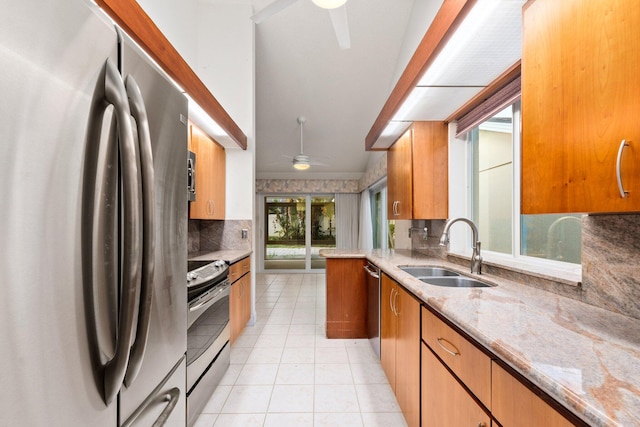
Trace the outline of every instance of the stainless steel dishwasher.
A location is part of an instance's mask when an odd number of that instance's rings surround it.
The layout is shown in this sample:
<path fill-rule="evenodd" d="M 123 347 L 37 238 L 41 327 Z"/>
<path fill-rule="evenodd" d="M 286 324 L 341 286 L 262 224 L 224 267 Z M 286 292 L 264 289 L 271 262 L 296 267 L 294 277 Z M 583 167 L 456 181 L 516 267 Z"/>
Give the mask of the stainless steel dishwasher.
<path fill-rule="evenodd" d="M 380 283 L 381 277 L 379 268 L 370 262 L 368 262 L 364 267 L 367 273 L 367 290 L 368 296 L 367 311 L 367 320 L 368 338 L 371 345 L 378 358 L 380 358 L 380 298 L 381 288 Z"/>

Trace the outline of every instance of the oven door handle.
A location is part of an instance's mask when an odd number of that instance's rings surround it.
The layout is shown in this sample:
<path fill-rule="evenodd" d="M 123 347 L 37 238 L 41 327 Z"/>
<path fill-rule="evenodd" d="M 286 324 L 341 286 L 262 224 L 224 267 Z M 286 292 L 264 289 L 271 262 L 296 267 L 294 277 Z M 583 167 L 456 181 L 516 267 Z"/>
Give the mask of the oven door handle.
<path fill-rule="evenodd" d="M 189 312 L 193 312 L 200 309 L 206 305 L 208 306 L 212 305 L 220 299 L 220 298 L 229 294 L 230 284 L 225 284 L 218 289 L 218 291 L 212 294 L 210 297 L 203 301 L 199 302 L 195 305 L 193 307 L 189 306 Z"/>

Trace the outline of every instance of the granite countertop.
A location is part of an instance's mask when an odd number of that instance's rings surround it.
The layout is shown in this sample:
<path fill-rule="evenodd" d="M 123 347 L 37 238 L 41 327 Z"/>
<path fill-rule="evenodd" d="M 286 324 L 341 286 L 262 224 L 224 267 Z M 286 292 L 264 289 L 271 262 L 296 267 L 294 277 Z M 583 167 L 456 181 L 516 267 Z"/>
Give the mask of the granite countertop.
<path fill-rule="evenodd" d="M 188 259 L 190 261 L 204 261 L 223 260 L 231 264 L 232 264 L 252 254 L 252 250 L 219 250 L 217 251 L 203 251 L 191 254 L 189 254 Z"/>
<path fill-rule="evenodd" d="M 370 260 L 425 303 L 439 312 L 516 370 L 590 425 L 597 426 L 640 426 L 640 320 L 624 316 L 555 294 L 493 276 L 482 274 L 480 278 L 497 286 L 485 288 L 447 288 L 425 284 L 397 267 L 404 265 L 425 265 L 445 267 L 470 276 L 468 269 L 448 262 L 405 251 L 365 251 L 323 250 L 320 255 L 330 258 L 346 258 L 361 257 Z"/>

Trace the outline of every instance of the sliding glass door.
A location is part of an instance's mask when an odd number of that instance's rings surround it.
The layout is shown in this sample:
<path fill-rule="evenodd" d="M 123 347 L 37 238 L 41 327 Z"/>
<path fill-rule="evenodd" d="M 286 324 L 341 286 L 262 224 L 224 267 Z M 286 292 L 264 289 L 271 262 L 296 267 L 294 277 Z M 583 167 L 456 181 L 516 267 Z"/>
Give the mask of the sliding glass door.
<path fill-rule="evenodd" d="M 335 248 L 335 205 L 333 196 L 269 196 L 265 197 L 264 210 L 265 225 L 264 258 L 264 270 L 300 270 L 321 269 L 325 268 L 325 259 L 319 256 L 320 249 L 327 248 Z"/>

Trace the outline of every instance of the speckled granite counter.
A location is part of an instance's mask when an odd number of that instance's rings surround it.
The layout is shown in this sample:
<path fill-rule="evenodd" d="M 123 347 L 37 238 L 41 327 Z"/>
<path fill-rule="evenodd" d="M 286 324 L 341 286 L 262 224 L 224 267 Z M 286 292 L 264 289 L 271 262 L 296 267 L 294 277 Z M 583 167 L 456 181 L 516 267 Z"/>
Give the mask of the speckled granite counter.
<path fill-rule="evenodd" d="M 320 255 L 330 258 L 344 258 L 361 257 L 368 259 L 430 306 L 437 310 L 488 349 L 589 424 L 595 426 L 640 426 L 640 321 L 548 292 L 483 274 L 481 279 L 498 286 L 486 288 L 445 288 L 426 284 L 399 269 L 403 265 L 426 265 L 446 267 L 468 275 L 468 271 L 460 266 L 407 251 L 355 251 L 323 250 Z"/>
<path fill-rule="evenodd" d="M 194 254 L 190 254 L 188 258 L 191 261 L 223 260 L 231 264 L 236 262 L 250 255 L 251 255 L 252 251 L 248 250 L 221 250 L 210 252 L 212 251 L 199 252 Z"/>

